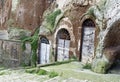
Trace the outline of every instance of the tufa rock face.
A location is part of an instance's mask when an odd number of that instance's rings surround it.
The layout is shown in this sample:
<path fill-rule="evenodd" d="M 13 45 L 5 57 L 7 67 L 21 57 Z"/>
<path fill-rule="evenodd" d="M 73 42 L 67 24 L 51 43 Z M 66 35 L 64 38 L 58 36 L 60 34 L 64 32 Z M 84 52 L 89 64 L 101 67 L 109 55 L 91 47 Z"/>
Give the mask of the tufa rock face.
<path fill-rule="evenodd" d="M 8 24 L 6 24 L 8 19 L 9 19 L 11 11 L 12 5 L 12 0 L 0 0 L 0 29 L 6 29 L 6 25 Z"/>
<path fill-rule="evenodd" d="M 8 30 L 9 36 L 8 34 L 8 39 L 17 40 L 21 40 L 31 35 L 31 34 L 32 33 L 27 30 L 22 29 L 18 28 L 9 28 Z"/>
<path fill-rule="evenodd" d="M 105 72 L 114 62 L 115 59 L 116 61 L 116 56 L 118 56 L 119 52 L 118 52 L 120 48 L 119 47 L 120 42 L 119 40 L 119 36 L 118 36 L 120 33 L 118 30 L 120 27 L 118 22 L 120 19 L 120 12 L 119 14 L 120 7 L 120 3 L 119 5 L 120 1 L 118 0 L 104 0 L 100 1 L 97 5 L 91 7 L 87 12 L 87 14 L 94 16 L 96 18 L 96 22 L 98 26 L 100 31 L 99 33 L 98 40 L 99 40 L 98 43 L 95 53 L 96 53 L 96 56 L 94 60 L 93 61 L 93 67 L 92 69 L 94 72 L 105 73 Z M 101 62 L 103 62 L 105 63 L 101 65 Z M 96 70 L 95 70 L 96 68 L 100 68 Z M 106 64 L 106 60 L 108 61 Z M 103 69 L 104 71 L 100 70 Z"/>
<path fill-rule="evenodd" d="M 0 3 L 0 29 L 6 29 L 10 27 L 16 27 L 30 30 L 32 31 L 40 25 L 42 20 L 42 16 L 44 11 L 49 5 L 50 3 L 48 1 L 44 0 L 29 0 L 31 1 L 25 0 L 1 0 Z"/>

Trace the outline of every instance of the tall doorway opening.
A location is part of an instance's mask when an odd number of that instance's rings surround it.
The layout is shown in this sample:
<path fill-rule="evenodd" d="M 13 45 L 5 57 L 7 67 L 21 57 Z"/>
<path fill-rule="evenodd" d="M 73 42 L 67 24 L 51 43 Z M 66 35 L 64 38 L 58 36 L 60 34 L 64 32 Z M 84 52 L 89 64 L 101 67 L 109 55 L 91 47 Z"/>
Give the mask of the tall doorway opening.
<path fill-rule="evenodd" d="M 50 45 L 48 39 L 44 37 L 42 37 L 40 38 L 39 51 L 39 60 L 38 58 L 39 62 L 37 63 L 41 64 L 45 64 L 50 62 Z"/>
<path fill-rule="evenodd" d="M 70 36 L 69 32 L 65 29 L 61 29 L 60 31 L 59 29 L 56 40 L 57 45 L 56 52 L 57 50 L 56 54 L 57 52 L 55 59 L 55 61 L 62 61 L 69 60 L 69 54 L 70 40 Z"/>
<path fill-rule="evenodd" d="M 82 32 L 81 45 L 80 55 L 81 55 L 82 62 L 86 63 L 87 62 L 91 62 L 94 55 L 94 43 L 95 39 L 94 41 L 95 37 L 95 26 L 94 22 L 90 19 L 86 19 L 83 23 L 82 26 Z"/>

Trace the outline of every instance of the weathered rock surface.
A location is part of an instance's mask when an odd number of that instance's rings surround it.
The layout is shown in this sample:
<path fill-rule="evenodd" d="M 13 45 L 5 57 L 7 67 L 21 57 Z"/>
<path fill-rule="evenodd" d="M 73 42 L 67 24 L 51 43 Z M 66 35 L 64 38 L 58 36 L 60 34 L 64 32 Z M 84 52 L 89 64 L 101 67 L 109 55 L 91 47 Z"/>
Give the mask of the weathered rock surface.
<path fill-rule="evenodd" d="M 16 27 L 26 29 L 28 29 L 32 31 L 36 29 L 35 28 L 39 27 L 39 24 L 40 26 L 42 20 L 42 16 L 44 11 L 48 6 L 50 2 L 49 2 L 45 0 L 29 0 L 31 1 L 25 0 L 1 0 L 0 3 L 0 22 L 1 20 L 0 25 L 0 29 L 6 29 L 10 27 Z"/>
<path fill-rule="evenodd" d="M 21 40 L 28 36 L 31 36 L 31 32 L 30 31 L 18 28 L 10 28 L 8 31 L 8 35 L 9 33 L 8 37 L 9 39 L 20 40 Z"/>
<path fill-rule="evenodd" d="M 92 63 L 92 71 L 96 72 L 97 73 L 106 73 L 106 71 L 110 66 L 109 61 L 105 56 L 101 58 L 95 58 Z"/>
<path fill-rule="evenodd" d="M 107 51 L 105 51 L 106 47 L 107 49 L 113 47 L 115 48 L 115 47 L 119 46 L 120 42 L 117 36 L 120 32 L 117 31 L 117 30 L 119 27 L 119 25 L 117 25 L 118 27 L 115 26 L 115 24 L 119 24 L 115 22 L 118 22 L 120 18 L 120 12 L 119 14 L 120 7 L 120 3 L 119 5 L 120 1 L 118 0 L 115 1 L 111 0 L 103 0 L 99 2 L 97 6 L 94 6 L 90 8 L 90 11 L 93 10 L 91 14 L 90 12 L 88 13 L 92 15 L 96 18 L 96 22 L 99 27 L 100 31 L 99 33 L 98 40 L 99 40 L 98 43 L 96 50 L 96 56 L 93 62 L 93 66 L 92 70 L 96 72 L 102 73 L 106 73 L 105 72 L 112 64 L 116 58 L 118 51 L 117 51 L 115 51 L 120 49 L 118 47 L 118 49 L 116 48 L 116 50 L 115 49 L 111 49 Z M 108 61 L 106 64 L 106 60 Z M 102 66 L 101 64 L 102 61 Z M 113 33 L 115 34 L 112 34 Z M 96 69 L 98 70 L 95 70 Z"/>
<path fill-rule="evenodd" d="M 0 30 L 0 39 L 8 39 L 8 34 L 7 30 Z"/>

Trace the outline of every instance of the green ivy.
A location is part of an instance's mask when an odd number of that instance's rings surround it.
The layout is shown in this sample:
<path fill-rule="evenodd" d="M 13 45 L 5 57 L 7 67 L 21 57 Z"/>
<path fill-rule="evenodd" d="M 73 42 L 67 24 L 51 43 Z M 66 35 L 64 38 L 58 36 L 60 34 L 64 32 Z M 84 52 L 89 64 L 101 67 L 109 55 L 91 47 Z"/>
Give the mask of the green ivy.
<path fill-rule="evenodd" d="M 25 50 L 26 48 L 25 44 L 26 42 L 30 42 L 31 46 L 32 55 L 31 60 L 31 64 L 32 66 L 36 66 L 37 56 L 38 42 L 39 37 L 38 32 L 39 34 L 39 28 L 37 28 L 33 36 L 29 37 L 26 38 L 22 40 L 23 44 L 22 45 L 22 49 Z"/>
<path fill-rule="evenodd" d="M 89 8 L 85 14 L 86 15 L 90 15 L 96 18 L 96 16 L 94 14 L 94 7 L 90 7 L 92 8 Z"/>

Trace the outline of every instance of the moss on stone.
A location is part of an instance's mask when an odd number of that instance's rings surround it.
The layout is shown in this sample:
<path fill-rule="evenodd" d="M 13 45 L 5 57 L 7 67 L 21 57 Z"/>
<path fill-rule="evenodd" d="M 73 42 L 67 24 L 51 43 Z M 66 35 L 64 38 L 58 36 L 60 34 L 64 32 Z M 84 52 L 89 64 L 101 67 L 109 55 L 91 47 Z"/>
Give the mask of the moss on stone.
<path fill-rule="evenodd" d="M 106 73 L 107 68 L 108 70 L 109 62 L 106 60 L 108 59 L 102 58 L 100 59 L 94 59 L 92 65 L 92 71 L 96 72 L 97 73 L 102 73 L 102 74 Z"/>
<path fill-rule="evenodd" d="M 47 23 L 48 27 L 46 27 L 50 30 L 52 30 L 54 27 L 56 18 L 60 13 L 61 15 L 61 10 L 59 9 L 55 11 L 48 15 L 46 18 Z"/>
<path fill-rule="evenodd" d="M 9 39 L 20 40 L 25 38 L 26 37 L 30 36 L 31 33 L 28 31 L 23 29 L 17 28 L 10 28 L 8 29 L 9 37 L 8 35 Z"/>
<path fill-rule="evenodd" d="M 95 17 L 96 18 L 94 14 L 94 7 L 90 7 L 85 14 L 85 15 L 89 15 Z"/>
<path fill-rule="evenodd" d="M 57 26 L 57 25 L 62 17 L 63 17 L 63 14 L 60 9 L 56 9 L 56 10 L 46 16 L 45 15 L 44 22 L 43 20 L 41 27 L 40 25 L 40 30 L 39 34 L 42 35 L 48 35 L 54 32 L 54 31 Z"/>
<path fill-rule="evenodd" d="M 104 10 L 107 0 L 101 0 L 98 5 L 101 10 Z"/>

